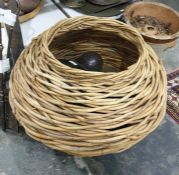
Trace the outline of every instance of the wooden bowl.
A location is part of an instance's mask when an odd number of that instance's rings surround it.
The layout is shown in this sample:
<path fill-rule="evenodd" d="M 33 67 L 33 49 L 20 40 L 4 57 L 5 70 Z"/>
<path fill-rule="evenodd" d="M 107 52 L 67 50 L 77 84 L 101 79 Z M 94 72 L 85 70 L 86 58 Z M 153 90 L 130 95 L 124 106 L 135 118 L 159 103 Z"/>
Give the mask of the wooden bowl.
<path fill-rule="evenodd" d="M 145 33 L 141 33 L 145 40 L 146 41 L 152 43 L 157 43 L 162 44 L 171 42 L 176 40 L 179 35 L 179 13 L 177 12 L 173 9 L 166 5 L 160 3 L 150 2 L 139 2 L 135 3 L 131 4 L 133 5 L 128 6 L 126 10 L 125 9 L 124 17 L 127 24 L 132 25 L 131 22 L 132 18 L 136 17 L 137 16 L 148 16 L 153 17 L 159 21 L 166 24 L 166 25 L 169 24 L 170 26 L 171 34 L 169 35 L 162 35 L 164 36 L 156 35 L 149 35 Z"/>
<path fill-rule="evenodd" d="M 21 6 L 21 10 L 26 13 L 28 13 L 32 11 L 37 7 L 40 2 L 40 0 L 19 0 L 20 6 Z"/>
<path fill-rule="evenodd" d="M 31 19 L 37 15 L 39 13 L 43 6 L 44 2 L 44 0 L 41 0 L 37 7 L 32 11 L 19 17 L 19 22 L 22 23 L 27 21 Z"/>

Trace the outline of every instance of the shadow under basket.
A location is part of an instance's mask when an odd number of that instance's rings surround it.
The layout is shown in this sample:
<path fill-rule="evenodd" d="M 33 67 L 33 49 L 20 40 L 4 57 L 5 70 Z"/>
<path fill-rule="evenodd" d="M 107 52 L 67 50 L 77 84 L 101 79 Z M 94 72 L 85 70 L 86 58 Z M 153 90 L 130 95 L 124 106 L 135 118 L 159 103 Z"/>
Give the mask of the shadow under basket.
<path fill-rule="evenodd" d="M 143 139 L 159 125 L 163 118 L 166 108 L 166 73 L 159 59 L 152 49 L 146 44 L 140 34 L 133 28 L 125 24 L 115 20 L 103 18 L 86 16 L 67 19 L 62 21 L 37 37 L 32 42 L 23 52 L 16 63 L 11 75 L 10 84 L 10 101 L 13 113 L 23 127 L 28 135 L 36 140 L 41 142 L 52 148 L 77 156 L 89 157 L 121 152 L 131 147 Z M 61 63 L 60 59 L 72 60 L 77 58 L 82 54 L 89 51 L 94 51 L 101 55 L 104 62 L 103 72 L 93 72 L 76 69 L 67 66 Z"/>

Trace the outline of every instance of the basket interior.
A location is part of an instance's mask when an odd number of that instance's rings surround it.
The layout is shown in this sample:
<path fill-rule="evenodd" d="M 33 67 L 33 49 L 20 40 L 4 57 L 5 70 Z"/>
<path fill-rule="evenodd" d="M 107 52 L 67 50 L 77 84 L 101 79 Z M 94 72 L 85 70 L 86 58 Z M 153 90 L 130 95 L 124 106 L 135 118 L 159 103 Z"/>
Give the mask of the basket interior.
<path fill-rule="evenodd" d="M 128 69 L 128 67 L 132 65 L 137 62 L 139 56 L 139 52 L 136 45 L 120 36 L 116 33 L 116 34 L 107 31 L 103 31 L 90 29 L 84 29 L 80 30 L 75 30 L 67 32 L 61 35 L 57 35 L 49 45 L 49 49 L 56 59 L 61 60 L 59 59 L 74 60 L 77 58 L 82 54 L 89 51 L 94 51 L 101 55 L 104 63 L 102 72 L 119 72 Z"/>

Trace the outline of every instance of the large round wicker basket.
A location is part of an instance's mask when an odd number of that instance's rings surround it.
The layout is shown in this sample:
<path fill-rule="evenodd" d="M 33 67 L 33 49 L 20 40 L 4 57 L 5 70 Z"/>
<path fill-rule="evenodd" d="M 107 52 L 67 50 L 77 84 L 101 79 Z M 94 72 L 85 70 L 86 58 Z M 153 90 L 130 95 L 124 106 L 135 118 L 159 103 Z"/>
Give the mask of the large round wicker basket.
<path fill-rule="evenodd" d="M 81 156 L 96 156 L 124 151 L 143 139 L 159 125 L 163 118 L 166 107 L 166 73 L 159 59 L 152 49 L 146 44 L 140 35 L 134 28 L 115 20 L 103 18 L 86 16 L 67 19 L 62 21 L 33 40 L 29 47 L 24 50 L 17 62 L 12 72 L 10 82 L 10 92 L 9 96 L 12 109 L 15 116 L 30 137 L 47 145 L 52 148 L 74 155 Z M 61 59 L 76 59 L 83 53 L 89 51 L 94 51 L 101 54 L 104 62 L 103 72 L 92 72 L 68 67 L 59 61 Z"/>

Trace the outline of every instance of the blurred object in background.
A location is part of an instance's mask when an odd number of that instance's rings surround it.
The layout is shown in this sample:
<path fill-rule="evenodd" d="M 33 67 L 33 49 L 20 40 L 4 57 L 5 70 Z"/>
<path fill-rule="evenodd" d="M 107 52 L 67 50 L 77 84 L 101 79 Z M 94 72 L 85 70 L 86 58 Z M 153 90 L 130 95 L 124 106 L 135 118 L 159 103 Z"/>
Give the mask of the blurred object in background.
<path fill-rule="evenodd" d="M 88 0 L 89 2 L 99 5 L 109 5 L 121 2 L 123 0 Z"/>
<path fill-rule="evenodd" d="M 77 5 L 76 7 L 72 7 L 72 4 L 75 5 L 74 1 L 75 2 L 80 2 L 80 0 L 62 0 L 57 3 L 62 3 L 63 5 L 67 7 L 74 8 L 75 10 L 76 11 L 82 14 L 87 15 L 93 16 L 110 17 L 115 16 L 121 14 L 121 12 L 123 12 L 127 5 L 131 4 L 132 3 L 141 0 L 116 0 L 112 2 L 113 1 L 105 1 L 103 0 L 104 4 L 103 4 L 101 0 L 100 2 L 91 0 L 87 0 L 82 3 L 82 0 L 81 3 L 81 7 L 80 5 L 77 9 Z M 70 3 L 71 1 L 71 5 Z"/>
<path fill-rule="evenodd" d="M 78 8 L 84 6 L 86 2 L 86 0 L 61 0 L 62 3 L 66 6 L 72 8 Z"/>
<path fill-rule="evenodd" d="M 21 6 L 21 10 L 26 13 L 28 13 L 32 11 L 37 7 L 40 2 L 40 0 L 19 0 Z"/>

